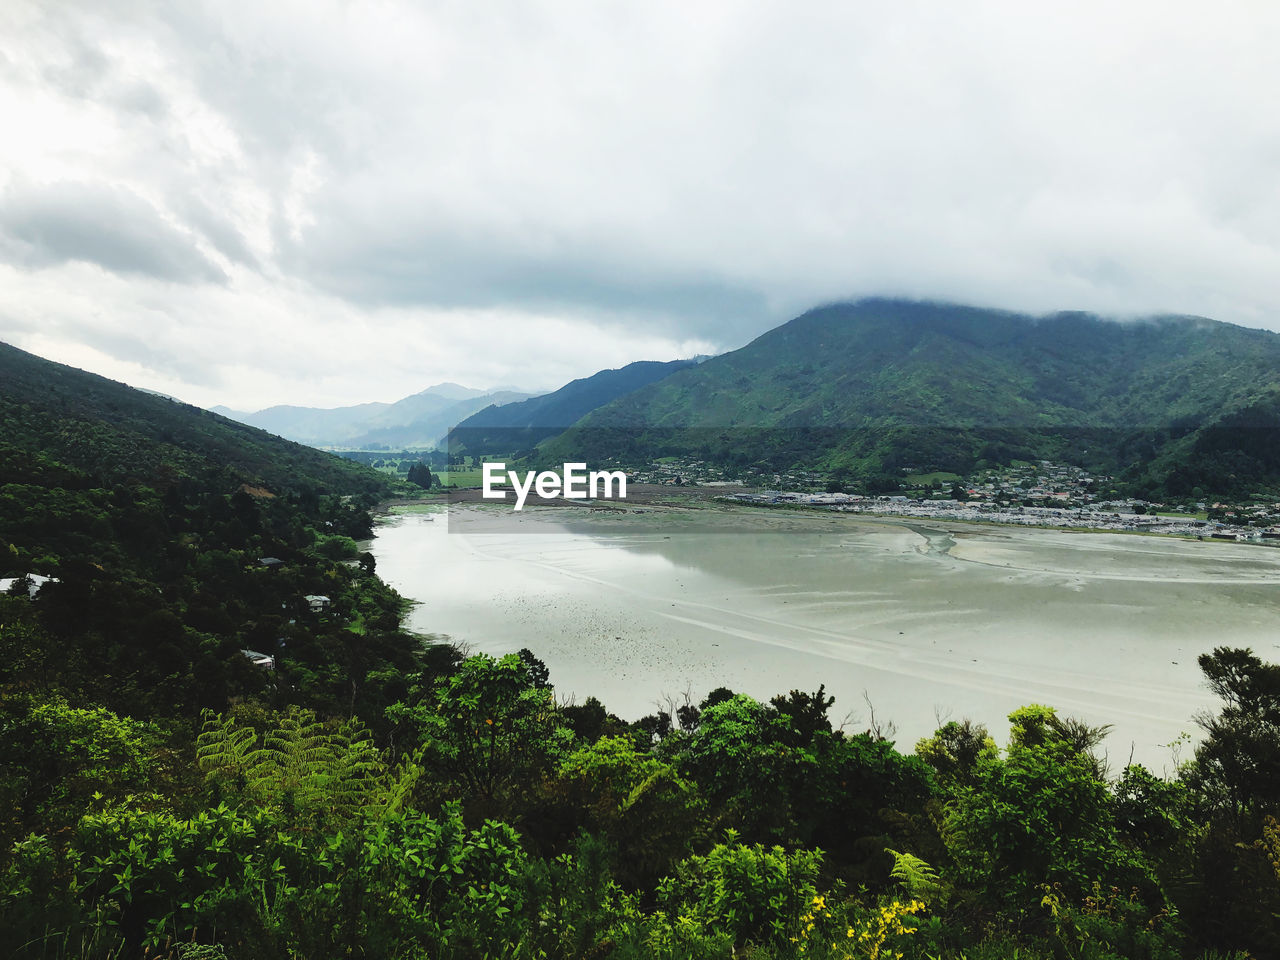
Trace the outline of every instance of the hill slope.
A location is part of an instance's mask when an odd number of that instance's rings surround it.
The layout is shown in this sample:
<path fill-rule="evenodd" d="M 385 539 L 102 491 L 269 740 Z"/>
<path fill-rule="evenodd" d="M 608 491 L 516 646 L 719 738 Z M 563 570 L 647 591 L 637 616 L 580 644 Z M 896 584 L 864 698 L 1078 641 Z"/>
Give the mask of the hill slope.
<path fill-rule="evenodd" d="M 1240 462 L 1214 485 L 1252 482 L 1273 472 L 1268 462 L 1270 415 L 1280 394 L 1280 335 L 1197 318 L 1172 316 L 1125 324 L 1075 312 L 1038 317 L 952 305 L 876 299 L 815 309 L 746 345 L 604 406 L 545 447 L 547 456 L 644 456 L 685 452 L 731 463 L 795 464 L 867 475 L 910 468 L 969 471 L 976 465 L 1026 458 L 1065 459 L 1137 478 L 1146 471 L 1163 479 L 1174 473 L 1196 483 L 1215 460 L 1229 454 Z M 1238 412 L 1247 432 L 1215 424 Z"/>
<path fill-rule="evenodd" d="M 187 404 L 160 397 L 90 373 L 48 361 L 5 344 L 0 344 L 0 419 L 6 424 L 0 446 L 36 453 L 113 482 L 152 482 L 213 469 L 232 469 L 246 481 L 277 489 L 307 485 L 331 488 L 334 492 L 383 495 L 389 490 L 384 478 L 368 469 Z"/>
<path fill-rule="evenodd" d="M 350 711 L 359 700 L 379 712 L 385 685 L 417 667 L 417 641 L 399 632 L 400 599 L 374 576 L 370 558 L 359 561 L 357 541 L 372 535 L 368 508 L 391 490 L 381 473 L 195 408 L 0 345 L 0 577 L 51 576 L 34 599 L 0 597 L 0 650 L 6 651 L 1 689 L 47 689 L 139 716 L 181 713 L 191 719 L 202 706 L 221 708 L 233 697 L 253 696 L 312 705 L 329 712 Z M 251 664 L 243 650 L 266 651 L 275 666 L 268 671 Z"/>
<path fill-rule="evenodd" d="M 589 377 L 578 379 L 551 393 L 517 402 L 487 407 L 462 421 L 449 434 L 450 453 L 465 452 L 470 455 L 489 453 L 507 454 L 532 447 L 542 440 L 559 433 L 592 411 L 618 398 L 696 364 L 694 360 L 667 361 L 638 361 L 617 369 L 601 371 Z"/>

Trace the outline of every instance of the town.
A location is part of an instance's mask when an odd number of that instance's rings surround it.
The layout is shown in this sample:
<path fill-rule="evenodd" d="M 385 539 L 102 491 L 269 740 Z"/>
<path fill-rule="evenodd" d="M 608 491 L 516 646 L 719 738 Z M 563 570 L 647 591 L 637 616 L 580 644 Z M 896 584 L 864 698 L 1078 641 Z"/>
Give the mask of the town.
<path fill-rule="evenodd" d="M 734 487 L 720 498 L 726 501 L 764 507 L 802 507 L 848 513 L 1124 532 L 1133 532 L 1236 541 L 1280 543 L 1280 503 L 1269 497 L 1242 504 L 1207 500 L 1170 504 L 1120 496 L 1110 476 L 1095 476 L 1077 466 L 1041 461 L 988 470 L 968 479 L 946 473 L 920 474 L 906 468 L 897 490 L 856 493 L 816 471 L 774 473 L 751 471 L 735 472 L 694 459 L 668 458 L 633 473 L 634 482 L 706 487 Z"/>

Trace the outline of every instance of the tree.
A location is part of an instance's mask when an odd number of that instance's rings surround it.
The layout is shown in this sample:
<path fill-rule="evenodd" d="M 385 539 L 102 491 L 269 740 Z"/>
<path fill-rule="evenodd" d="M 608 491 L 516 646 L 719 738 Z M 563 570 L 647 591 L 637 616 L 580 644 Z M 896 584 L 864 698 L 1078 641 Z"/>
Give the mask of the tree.
<path fill-rule="evenodd" d="M 632 885 L 649 884 L 666 871 L 674 860 L 688 853 L 700 830 L 703 803 L 694 785 L 680 776 L 670 764 L 637 750 L 631 737 L 605 737 L 592 744 L 578 748 L 560 764 L 554 786 L 564 803 L 578 814 L 581 826 L 610 840 L 617 848 L 618 876 Z"/>
<path fill-rule="evenodd" d="M 409 468 L 407 475 L 407 480 L 423 489 L 429 490 L 433 484 L 434 478 L 429 467 L 423 463 L 414 463 Z"/>
<path fill-rule="evenodd" d="M 556 714 L 553 690 L 537 686 L 525 661 L 515 653 L 497 659 L 483 654 L 463 660 L 452 675 L 442 678 L 410 704 L 400 703 L 388 708 L 387 717 L 398 724 L 420 749 L 423 762 L 446 778 L 446 785 L 489 804 L 507 798 L 508 792 L 544 771 L 570 747 L 572 736 Z"/>
<path fill-rule="evenodd" d="M 1280 810 L 1280 664 L 1265 663 L 1248 649 L 1217 647 L 1212 653 L 1199 656 L 1199 664 L 1213 692 L 1225 702 L 1218 716 L 1202 715 L 1196 719 L 1207 735 L 1197 750 L 1191 780 L 1214 805 L 1226 810 L 1240 824 Z"/>
<path fill-rule="evenodd" d="M 1042 888 L 1055 884 L 1064 902 L 1080 902 L 1095 880 L 1128 888 L 1136 885 L 1158 899 L 1149 871 L 1120 840 L 1107 783 L 1100 777 L 1094 757 L 1066 731 L 1072 726 L 1063 722 L 1052 708 L 1034 705 L 1012 712 L 1010 742 L 1004 756 L 988 750 L 979 751 L 970 786 L 961 786 L 948 812 L 943 836 L 958 867 L 960 883 L 975 892 L 980 903 L 1020 923 L 1042 917 Z"/>
<path fill-rule="evenodd" d="M 94 798 L 116 800 L 132 795 L 135 802 L 143 803 L 147 792 L 156 786 L 164 765 L 157 760 L 163 742 L 159 730 L 151 724 L 118 715 L 101 708 L 75 708 L 60 697 L 9 696 L 0 701 L 0 842 L 10 842 L 14 836 L 37 825 L 49 830 L 69 827 L 81 816 Z"/>

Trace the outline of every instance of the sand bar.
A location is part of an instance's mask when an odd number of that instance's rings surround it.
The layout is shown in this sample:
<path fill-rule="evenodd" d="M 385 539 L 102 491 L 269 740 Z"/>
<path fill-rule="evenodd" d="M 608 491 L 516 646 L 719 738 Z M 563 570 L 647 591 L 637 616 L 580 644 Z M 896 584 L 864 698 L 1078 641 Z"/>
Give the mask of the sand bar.
<path fill-rule="evenodd" d="M 689 691 L 695 700 L 721 685 L 762 697 L 825 684 L 852 729 L 866 728 L 871 700 L 878 720 L 895 722 L 904 749 L 947 717 L 981 719 L 1003 740 L 1008 712 L 1028 702 L 1048 703 L 1094 723 L 1114 724 L 1107 748 L 1116 766 L 1132 755 L 1158 771 L 1171 764 L 1168 744 L 1184 731 L 1195 735 L 1194 712 L 1214 706 L 1195 663 L 1197 655 L 1221 644 L 1249 646 L 1266 659 L 1280 660 L 1280 550 L 1149 537 L 757 511 L 748 508 L 597 510 L 582 507 L 525 511 L 519 518 L 481 506 L 453 506 L 446 515 L 386 517 L 373 544 L 381 576 L 416 602 L 409 625 L 420 632 L 447 635 L 478 650 L 501 655 L 527 645 L 546 662 L 561 697 L 598 696 L 612 711 L 631 719 L 652 711 L 657 700 Z"/>

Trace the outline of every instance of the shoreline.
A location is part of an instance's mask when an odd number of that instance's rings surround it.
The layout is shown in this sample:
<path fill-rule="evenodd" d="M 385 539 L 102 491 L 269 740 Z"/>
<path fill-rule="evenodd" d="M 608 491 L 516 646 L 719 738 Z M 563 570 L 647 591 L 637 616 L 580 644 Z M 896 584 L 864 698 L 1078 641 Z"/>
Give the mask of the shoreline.
<path fill-rule="evenodd" d="M 836 714 L 863 710 L 863 692 L 907 739 L 933 733 L 936 716 L 971 717 L 987 724 L 998 740 L 1009 711 L 1036 701 L 1096 723 L 1115 723 L 1115 754 L 1134 743 L 1140 760 L 1159 765 L 1164 745 L 1194 728 L 1193 714 L 1212 705 L 1195 659 L 1217 645 L 1251 646 L 1265 658 L 1275 658 L 1280 557 L 1258 551 L 1207 549 L 1191 539 L 1142 540 L 1060 536 L 1088 531 L 863 515 L 823 516 L 821 511 L 747 511 L 647 505 L 623 512 L 595 513 L 588 507 L 527 512 L 517 525 L 500 522 L 505 511 L 471 503 L 452 513 L 447 526 L 404 512 L 380 525 L 375 550 L 380 576 L 416 602 L 408 627 L 422 636 L 444 638 L 496 656 L 528 647 L 547 664 L 560 697 L 598 697 L 611 712 L 633 719 L 653 711 L 656 700 L 688 690 L 697 700 L 719 685 L 763 699 L 824 683 L 837 700 Z M 679 536 L 681 521 L 702 514 L 696 535 Z M 733 535 L 707 535 L 713 524 Z"/>
<path fill-rule="evenodd" d="M 1131 536 L 1153 538 L 1177 542 L 1280 549 L 1280 540 L 1231 540 L 1205 535 L 1163 531 L 1002 520 L 997 517 L 981 518 L 936 517 L 885 511 L 842 510 L 828 506 L 797 503 L 753 503 L 736 500 L 718 488 L 716 492 L 696 487 L 673 488 L 663 485 L 642 485 L 647 488 L 639 496 L 620 501 L 592 500 L 569 502 L 559 499 L 539 499 L 531 495 L 519 517 L 532 518 L 540 511 L 589 511 L 626 514 L 630 505 L 641 507 L 646 512 L 661 508 L 687 514 L 703 511 L 716 515 L 748 515 L 768 512 L 856 521 L 931 524 L 945 530 L 949 523 L 965 528 L 1022 529 L 1070 534 Z M 493 513 L 501 515 L 502 503 L 485 501 L 479 497 L 480 487 L 417 498 L 393 498 L 380 502 L 371 512 L 374 517 L 397 515 L 396 507 L 440 507 L 440 512 L 447 515 L 455 508 L 491 508 Z M 419 511 L 405 510 L 398 515 L 407 515 Z"/>

